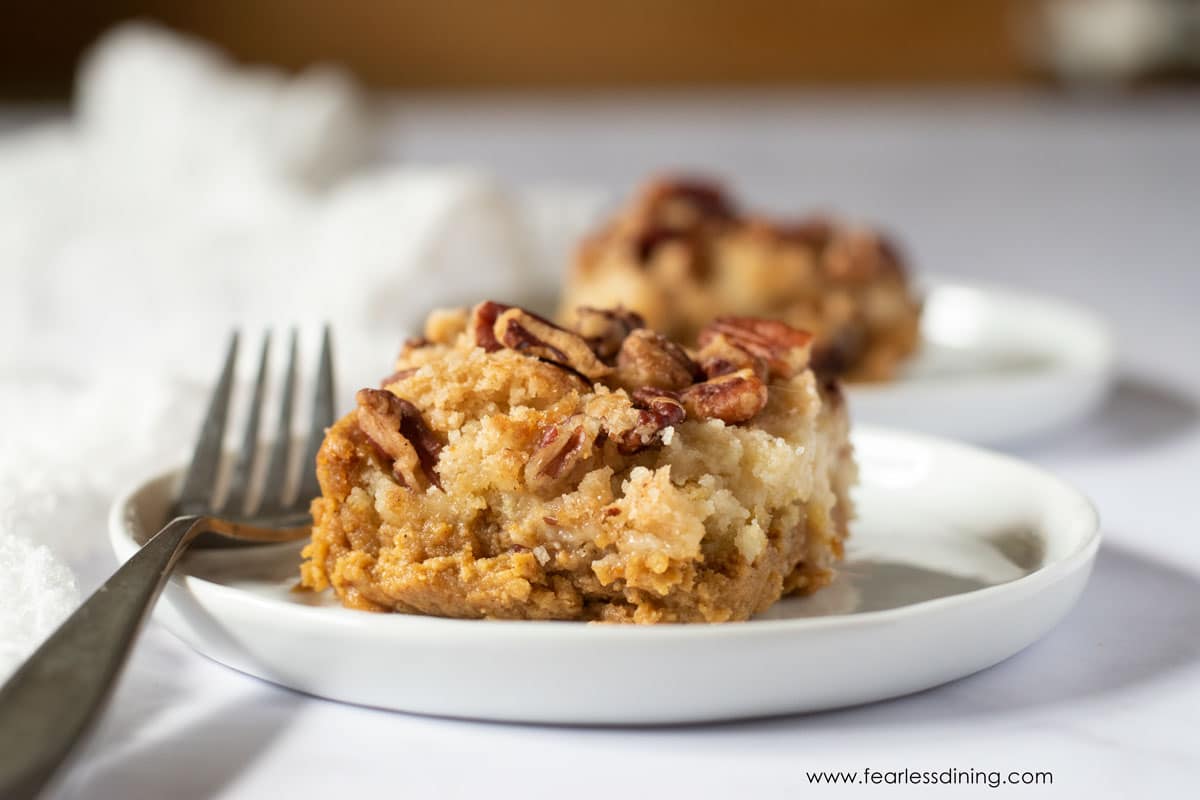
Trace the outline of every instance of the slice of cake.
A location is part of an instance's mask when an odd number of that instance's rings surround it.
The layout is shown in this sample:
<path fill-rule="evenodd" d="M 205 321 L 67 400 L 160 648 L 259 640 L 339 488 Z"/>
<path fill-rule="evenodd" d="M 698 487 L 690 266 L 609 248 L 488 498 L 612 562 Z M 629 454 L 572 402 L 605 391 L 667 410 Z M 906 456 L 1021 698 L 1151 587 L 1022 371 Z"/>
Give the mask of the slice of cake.
<path fill-rule="evenodd" d="M 303 585 L 316 591 L 331 587 L 349 608 L 472 618 L 555 619 L 645 623 L 745 620 L 791 591 L 812 591 L 827 583 L 841 554 L 851 510 L 847 494 L 856 477 L 845 405 L 836 385 L 808 369 L 810 336 L 783 323 L 749 318 L 722 318 L 698 331 L 697 348 L 687 349 L 644 326 L 640 316 L 623 310 L 578 309 L 574 329 L 565 329 L 522 309 L 487 301 L 470 310 L 434 312 L 422 338 L 408 343 L 382 388 L 360 390 L 356 409 L 331 427 L 317 458 L 322 497 L 313 502 L 314 526 L 301 571 Z"/>
<path fill-rule="evenodd" d="M 815 334 L 813 362 L 819 371 L 861 381 L 888 380 L 917 346 L 920 304 L 910 288 L 896 247 L 877 232 L 816 217 L 786 223 L 741 215 L 719 188 L 699 181 L 657 180 L 647 185 L 633 203 L 580 247 L 568 279 L 560 314 L 569 323 L 578 304 L 623 305 L 643 315 L 651 327 L 690 344 L 709 320 L 721 315 L 734 314 L 778 319 Z"/>

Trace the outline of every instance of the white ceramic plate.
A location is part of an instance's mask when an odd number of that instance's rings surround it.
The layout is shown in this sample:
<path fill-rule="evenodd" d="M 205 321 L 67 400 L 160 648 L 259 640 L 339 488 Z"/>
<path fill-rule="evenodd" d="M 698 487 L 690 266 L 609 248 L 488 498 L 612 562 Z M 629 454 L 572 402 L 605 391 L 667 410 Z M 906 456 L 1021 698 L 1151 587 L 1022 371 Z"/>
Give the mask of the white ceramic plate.
<path fill-rule="evenodd" d="M 1007 457 L 919 435 L 863 428 L 854 436 L 863 473 L 849 557 L 835 583 L 810 597 L 783 600 L 760 619 L 741 624 L 640 627 L 543 622 L 473 621 L 355 612 L 338 607 L 332 597 L 295 592 L 299 546 L 196 552 L 185 558 L 155 611 L 162 623 L 198 651 L 235 669 L 320 697 L 398 710 L 483 719 L 583 724 L 674 723 L 802 712 L 869 702 L 926 689 L 991 666 L 1021 650 L 1051 629 L 1076 601 L 1087 579 L 1099 541 L 1096 513 L 1085 498 L 1049 474 Z M 142 484 L 114 504 L 110 520 L 112 545 L 121 560 L 135 552 L 134 533 L 161 524 L 177 475 L 168 473 Z"/>
<path fill-rule="evenodd" d="M 921 350 L 896 381 L 887 384 L 851 386 L 848 393 L 855 421 L 906 428 L 983 444 L 996 444 L 1030 439 L 1085 417 L 1101 403 L 1112 383 L 1114 354 L 1111 335 L 1102 321 L 1089 312 L 1054 299 L 1003 289 L 938 280 L 925 280 Z"/>

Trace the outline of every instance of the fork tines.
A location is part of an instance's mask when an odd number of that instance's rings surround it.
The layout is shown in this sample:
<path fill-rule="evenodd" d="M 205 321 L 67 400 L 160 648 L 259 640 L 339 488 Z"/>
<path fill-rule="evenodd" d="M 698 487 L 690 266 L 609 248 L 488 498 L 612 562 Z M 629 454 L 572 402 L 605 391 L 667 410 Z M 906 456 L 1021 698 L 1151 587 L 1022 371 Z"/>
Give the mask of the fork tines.
<path fill-rule="evenodd" d="M 287 363 L 281 388 L 277 428 L 260 489 L 251 496 L 250 488 L 261 453 L 259 433 L 269 366 L 271 335 L 269 331 L 263 337 L 252 397 L 240 445 L 224 500 L 220 502 L 217 493 L 239 344 L 239 334 L 235 331 L 231 336 L 228 351 L 179 494 L 176 511 L 181 514 L 218 514 L 230 518 L 253 517 L 259 518 L 305 511 L 309 501 L 319 493 L 314 464 L 325 430 L 334 420 L 333 374 L 330 329 L 327 324 L 323 329 L 319 362 L 313 393 L 312 409 L 299 477 L 294 487 L 289 487 L 288 474 L 295 446 L 291 433 L 297 371 L 298 334 L 294 328 L 290 331 Z"/>

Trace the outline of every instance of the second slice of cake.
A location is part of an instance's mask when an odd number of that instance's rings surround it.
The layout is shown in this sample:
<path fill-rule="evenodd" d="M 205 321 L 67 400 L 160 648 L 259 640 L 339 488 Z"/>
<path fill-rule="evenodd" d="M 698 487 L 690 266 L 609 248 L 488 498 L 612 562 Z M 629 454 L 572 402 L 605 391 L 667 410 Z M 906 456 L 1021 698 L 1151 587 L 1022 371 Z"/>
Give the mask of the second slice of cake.
<path fill-rule="evenodd" d="M 891 380 L 918 346 L 921 305 L 910 283 L 896 245 L 876 230 L 823 217 L 777 220 L 743 214 L 717 185 L 695 180 L 661 179 L 648 183 L 634 200 L 580 246 L 565 286 L 561 316 L 569 321 L 579 303 L 621 304 L 642 314 L 650 325 L 689 344 L 708 321 L 721 315 L 734 314 L 775 318 L 814 333 L 814 361 L 819 371 L 853 381 Z"/>

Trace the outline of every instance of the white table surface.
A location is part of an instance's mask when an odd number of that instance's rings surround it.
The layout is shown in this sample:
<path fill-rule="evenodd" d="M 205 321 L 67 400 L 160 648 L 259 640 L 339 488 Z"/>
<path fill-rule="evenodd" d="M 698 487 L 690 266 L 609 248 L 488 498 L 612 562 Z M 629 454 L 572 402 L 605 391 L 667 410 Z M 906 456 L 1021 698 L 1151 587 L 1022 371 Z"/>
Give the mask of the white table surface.
<path fill-rule="evenodd" d="M 1073 481 L 1096 500 L 1107 538 L 1090 585 L 1077 609 L 1043 642 L 983 673 L 919 695 L 845 711 L 710 726 L 597 730 L 476 723 L 381 712 L 313 699 L 248 678 L 198 656 L 153 623 L 137 648 L 110 711 L 53 796 L 59 798 L 352 797 L 487 797 L 801 796 L 811 790 L 805 770 L 1052 770 L 1054 788 L 1004 787 L 1015 795 L 1176 797 L 1196 792 L 1200 777 L 1200 403 L 1200 95 L 1058 101 L 1050 97 L 929 94 L 879 97 L 694 95 L 574 99 L 398 97 L 387 127 L 386 158 L 481 164 L 518 183 L 587 183 L 622 191 L 656 167 L 697 165 L 735 180 L 749 203 L 780 209 L 818 205 L 889 223 L 907 241 L 915 262 L 930 271 L 1007 283 L 1070 297 L 1107 315 L 1119 336 L 1120 381 L 1110 402 L 1088 423 L 1017 452 Z M 863 786 L 838 789 L 836 796 L 926 796 L 921 787 Z M 931 794 L 948 797 L 993 790 L 958 787 Z M 18 124 L 21 115 L 11 110 L 0 127 Z"/>

